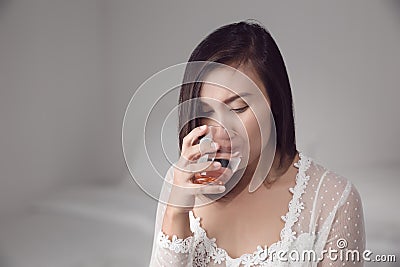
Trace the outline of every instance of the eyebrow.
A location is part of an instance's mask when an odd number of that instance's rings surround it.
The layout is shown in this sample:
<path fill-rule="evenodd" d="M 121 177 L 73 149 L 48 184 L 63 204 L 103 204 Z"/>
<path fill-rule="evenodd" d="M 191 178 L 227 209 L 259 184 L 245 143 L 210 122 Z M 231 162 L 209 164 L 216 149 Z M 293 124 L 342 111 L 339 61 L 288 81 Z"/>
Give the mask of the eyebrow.
<path fill-rule="evenodd" d="M 237 95 L 232 96 L 224 100 L 223 103 L 227 104 L 232 102 L 237 99 L 240 98 L 251 95 L 252 94 L 248 93 L 244 92 L 244 93 Z"/>

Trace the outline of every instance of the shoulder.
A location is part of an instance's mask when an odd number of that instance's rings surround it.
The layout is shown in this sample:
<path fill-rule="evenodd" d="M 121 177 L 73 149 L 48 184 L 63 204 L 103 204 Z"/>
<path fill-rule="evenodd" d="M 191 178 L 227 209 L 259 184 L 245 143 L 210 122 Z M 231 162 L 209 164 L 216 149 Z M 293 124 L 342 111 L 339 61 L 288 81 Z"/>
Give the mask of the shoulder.
<path fill-rule="evenodd" d="M 341 206 L 345 204 L 351 204 L 347 202 L 360 202 L 361 205 L 361 198 L 359 192 L 356 187 L 351 180 L 351 179 L 342 175 L 337 172 L 326 167 L 312 159 L 311 160 L 311 164 L 307 171 L 307 175 L 309 175 L 309 183 L 313 183 L 314 192 L 317 198 L 327 203 L 337 204 Z"/>

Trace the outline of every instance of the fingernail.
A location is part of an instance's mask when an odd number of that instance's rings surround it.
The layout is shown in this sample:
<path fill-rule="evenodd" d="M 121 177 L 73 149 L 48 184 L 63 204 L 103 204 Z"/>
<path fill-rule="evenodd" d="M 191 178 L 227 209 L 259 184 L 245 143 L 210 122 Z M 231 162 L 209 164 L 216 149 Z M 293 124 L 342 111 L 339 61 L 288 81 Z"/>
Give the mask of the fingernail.
<path fill-rule="evenodd" d="M 221 163 L 219 162 L 214 162 L 213 165 L 215 167 L 220 167 L 221 165 Z"/>
<path fill-rule="evenodd" d="M 223 186 L 219 186 L 218 189 L 219 192 L 224 192 L 225 191 L 225 187 Z"/>
<path fill-rule="evenodd" d="M 203 126 L 200 126 L 201 131 L 202 130 L 206 129 L 207 126 L 205 125 L 201 125 Z"/>

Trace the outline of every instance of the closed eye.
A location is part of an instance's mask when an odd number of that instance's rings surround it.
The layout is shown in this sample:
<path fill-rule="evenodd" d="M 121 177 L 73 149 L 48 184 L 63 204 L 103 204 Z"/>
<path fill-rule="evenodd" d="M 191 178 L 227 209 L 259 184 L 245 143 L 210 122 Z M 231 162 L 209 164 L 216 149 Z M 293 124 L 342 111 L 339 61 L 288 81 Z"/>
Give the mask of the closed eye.
<path fill-rule="evenodd" d="M 237 113 L 241 113 L 247 110 L 248 106 L 244 106 L 244 107 L 234 109 L 230 109 L 233 111 Z"/>

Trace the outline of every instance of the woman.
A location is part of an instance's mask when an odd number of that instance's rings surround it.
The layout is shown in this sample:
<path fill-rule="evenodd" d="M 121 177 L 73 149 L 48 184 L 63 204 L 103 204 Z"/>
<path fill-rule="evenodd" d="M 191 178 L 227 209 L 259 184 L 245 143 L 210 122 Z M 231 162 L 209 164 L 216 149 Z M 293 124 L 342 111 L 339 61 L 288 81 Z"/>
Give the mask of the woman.
<path fill-rule="evenodd" d="M 294 121 L 291 90 L 284 62 L 277 46 L 268 31 L 257 23 L 245 21 L 223 26 L 206 37 L 195 49 L 188 62 L 207 62 L 198 67 L 187 67 L 180 95 L 179 123 L 181 131 L 179 135 L 181 158 L 167 173 L 158 208 L 152 255 L 150 266 L 362 266 L 362 253 L 365 247 L 363 215 L 361 200 L 356 188 L 349 180 L 325 168 L 296 149 Z M 206 151 L 202 150 L 199 141 L 214 126 L 221 125 L 226 128 L 235 128 L 242 136 L 246 136 L 248 151 L 237 172 L 225 176 L 217 170 L 226 169 L 219 163 L 205 165 L 195 161 L 205 154 L 218 152 L 222 145 L 217 142 Z M 248 86 L 238 86 L 236 75 L 244 75 L 255 85 L 260 95 L 252 98 L 243 96 L 243 92 L 251 94 Z M 215 181 L 204 186 L 199 183 L 193 168 L 205 172 L 221 174 Z M 208 81 L 217 77 L 224 77 L 219 80 L 229 81 L 230 85 L 225 87 Z M 209 62 L 229 66 L 228 71 L 219 72 L 225 68 L 209 67 Z M 215 100 L 207 102 L 189 102 L 194 99 Z M 199 198 L 203 204 L 205 199 L 210 200 L 207 205 L 197 205 Z M 217 103 L 223 103 L 228 113 Z M 198 81 L 190 84 L 195 76 Z M 271 119 L 264 111 L 270 111 Z M 229 68 L 236 70 L 229 73 Z"/>

